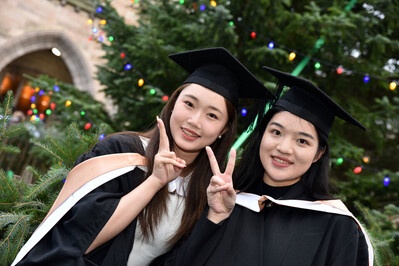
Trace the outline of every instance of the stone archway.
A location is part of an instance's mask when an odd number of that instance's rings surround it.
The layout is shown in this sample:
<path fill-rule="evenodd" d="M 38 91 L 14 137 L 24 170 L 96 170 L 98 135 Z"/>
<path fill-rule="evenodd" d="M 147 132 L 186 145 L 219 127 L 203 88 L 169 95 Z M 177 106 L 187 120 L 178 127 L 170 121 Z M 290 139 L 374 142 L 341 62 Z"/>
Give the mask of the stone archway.
<path fill-rule="evenodd" d="M 0 70 L 4 68 L 8 64 L 14 60 L 28 53 L 41 50 L 49 49 L 56 47 L 62 52 L 62 59 L 65 63 L 72 77 L 74 86 L 82 90 L 87 91 L 93 95 L 95 93 L 91 74 L 83 56 L 79 50 L 67 36 L 62 31 L 47 30 L 45 31 L 37 31 L 26 33 L 21 36 L 9 39 L 6 43 L 0 46 Z"/>

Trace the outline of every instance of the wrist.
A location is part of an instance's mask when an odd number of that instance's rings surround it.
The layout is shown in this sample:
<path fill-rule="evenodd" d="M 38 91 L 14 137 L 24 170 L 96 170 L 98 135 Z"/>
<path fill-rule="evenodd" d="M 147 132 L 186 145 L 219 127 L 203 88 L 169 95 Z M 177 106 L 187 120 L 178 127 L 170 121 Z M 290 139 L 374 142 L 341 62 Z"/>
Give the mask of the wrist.
<path fill-rule="evenodd" d="M 210 210 L 209 211 L 207 217 L 207 219 L 216 224 L 218 224 L 230 217 L 231 212 L 225 213 L 215 213 Z"/>
<path fill-rule="evenodd" d="M 152 189 L 156 191 L 157 191 L 164 187 L 167 183 L 166 181 L 166 183 L 162 181 L 158 178 L 153 175 L 151 175 L 143 182 L 146 182 L 150 187 Z"/>

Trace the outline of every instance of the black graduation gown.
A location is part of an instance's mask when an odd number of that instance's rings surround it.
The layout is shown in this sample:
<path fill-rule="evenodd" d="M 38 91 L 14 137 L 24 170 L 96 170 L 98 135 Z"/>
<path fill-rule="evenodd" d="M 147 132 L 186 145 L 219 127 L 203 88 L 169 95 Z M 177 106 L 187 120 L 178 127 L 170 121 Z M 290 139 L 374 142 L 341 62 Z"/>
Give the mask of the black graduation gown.
<path fill-rule="evenodd" d="M 354 265 L 368 265 L 368 253 L 367 244 L 363 234 L 354 220 L 346 216 L 328 213 L 276 205 L 269 202 L 261 213 L 254 212 L 244 207 L 236 205 L 230 217 L 219 224 L 215 224 L 206 219 L 206 213 L 201 217 L 188 239 L 179 247 L 155 261 L 152 265 L 241 265 L 327 265 L 345 266 Z M 304 188 L 301 183 L 296 183 L 284 197 L 286 199 L 295 199 L 310 200 L 304 193 Z"/>
<path fill-rule="evenodd" d="M 100 186 L 85 196 L 72 207 L 65 215 L 39 242 L 17 265 L 71 265 L 75 266 L 86 265 L 126 265 L 130 253 L 133 245 L 136 225 L 136 219 L 123 231 L 111 240 L 86 255 L 84 253 L 93 241 L 114 212 L 118 204 L 121 197 L 129 192 L 139 185 L 139 178 L 143 178 L 144 172 L 137 167 L 134 170 L 112 180 Z M 144 154 L 144 150 L 141 146 L 141 142 L 139 138 L 131 135 L 123 134 L 111 136 L 101 141 L 90 151 L 79 158 L 76 163 L 77 164 L 93 157 L 112 153 L 133 152 Z"/>

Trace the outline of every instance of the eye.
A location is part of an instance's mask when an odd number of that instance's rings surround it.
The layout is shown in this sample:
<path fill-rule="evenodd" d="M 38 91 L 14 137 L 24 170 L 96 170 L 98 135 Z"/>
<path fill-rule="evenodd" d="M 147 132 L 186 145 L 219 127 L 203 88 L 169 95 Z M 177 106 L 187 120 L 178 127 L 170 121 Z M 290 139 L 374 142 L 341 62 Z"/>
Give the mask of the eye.
<path fill-rule="evenodd" d="M 217 121 L 218 117 L 217 115 L 213 113 L 210 113 L 207 115 L 213 119 L 216 119 Z"/>
<path fill-rule="evenodd" d="M 280 131 L 276 129 L 272 129 L 271 132 L 272 134 L 277 136 L 281 135 L 281 131 Z"/>
<path fill-rule="evenodd" d="M 189 101 L 184 101 L 184 104 L 189 107 L 194 107 L 193 103 Z"/>
<path fill-rule="evenodd" d="M 301 144 L 302 144 L 306 145 L 310 143 L 305 139 L 298 139 L 297 141 Z"/>

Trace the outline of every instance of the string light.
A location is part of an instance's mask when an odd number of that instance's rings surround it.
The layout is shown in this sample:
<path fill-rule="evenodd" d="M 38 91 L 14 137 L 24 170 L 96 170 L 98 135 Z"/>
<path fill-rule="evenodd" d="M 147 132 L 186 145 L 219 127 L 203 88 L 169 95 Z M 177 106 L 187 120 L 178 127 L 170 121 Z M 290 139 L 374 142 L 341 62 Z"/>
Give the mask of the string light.
<path fill-rule="evenodd" d="M 360 174 L 362 171 L 363 170 L 361 166 L 358 166 L 353 169 L 353 173 L 358 174 Z"/>
<path fill-rule="evenodd" d="M 336 72 L 339 76 L 340 75 L 344 72 L 344 68 L 342 66 L 338 66 L 336 70 Z"/>
<path fill-rule="evenodd" d="M 273 49 L 275 45 L 274 42 L 269 42 L 268 47 L 269 49 Z"/>
<path fill-rule="evenodd" d="M 72 102 L 69 100 L 68 99 L 65 103 L 66 108 L 67 107 L 71 106 Z"/>
<path fill-rule="evenodd" d="M 368 83 L 372 78 L 375 79 L 385 80 L 387 79 L 379 77 L 373 76 L 373 77 L 370 75 L 366 73 L 361 73 L 357 71 L 345 69 L 344 70 L 343 66 L 333 66 L 333 64 L 326 62 L 322 63 L 336 70 L 339 75 L 344 73 L 345 72 L 352 74 L 362 75 L 364 83 Z M 269 49 L 273 49 L 275 46 L 274 42 L 269 39 L 271 38 L 264 37 L 264 35 L 258 32 L 257 33 L 257 38 L 261 37 L 269 42 L 268 45 Z M 235 20 L 245 28 L 247 28 L 248 32 L 254 32 L 253 27 L 250 31 L 249 28 L 251 28 L 244 24 L 242 17 L 239 17 Z M 389 81 L 389 88 L 387 84 L 387 86 L 391 91 L 395 90 L 397 86 L 397 82 L 395 81 Z M 279 48 L 289 51 L 296 50 L 290 47 L 286 47 L 283 45 L 279 44 Z M 317 70 L 321 67 L 321 63 L 317 62 L 316 64 L 315 62 L 315 69 Z M 296 55 L 308 56 L 308 54 L 306 53 L 300 53 L 296 51 Z M 311 60 L 315 61 L 319 60 L 315 58 L 311 58 Z M 289 57 L 291 52 L 288 52 Z"/>
<path fill-rule="evenodd" d="M 389 184 L 390 182 L 390 179 L 388 175 L 386 175 L 383 180 L 383 183 L 386 188 Z"/>
<path fill-rule="evenodd" d="M 141 77 L 138 81 L 138 86 L 141 87 L 144 85 L 144 79 L 142 78 Z"/>
<path fill-rule="evenodd" d="M 289 60 L 292 61 L 296 58 L 296 53 L 292 52 L 289 54 Z"/>
<path fill-rule="evenodd" d="M 395 82 L 391 82 L 389 85 L 389 89 L 392 91 L 394 91 L 396 89 L 397 83 Z"/>
<path fill-rule="evenodd" d="M 132 69 L 132 65 L 129 63 L 128 63 L 124 65 L 124 70 L 127 70 L 125 71 L 130 70 Z"/>
<path fill-rule="evenodd" d="M 103 7 L 102 6 L 98 6 L 96 9 L 96 13 L 102 13 L 103 11 Z"/>
<path fill-rule="evenodd" d="M 87 122 L 84 127 L 84 131 L 85 129 L 86 131 L 90 129 L 92 125 L 90 122 Z"/>
<path fill-rule="evenodd" d="M 340 157 L 341 158 L 337 158 L 336 160 L 336 164 L 338 165 L 341 165 L 344 161 L 344 159 Z"/>
<path fill-rule="evenodd" d="M 256 37 L 256 32 L 254 31 L 253 30 L 250 34 L 251 39 L 255 39 Z"/>

